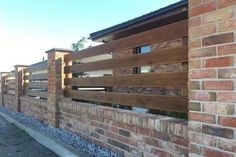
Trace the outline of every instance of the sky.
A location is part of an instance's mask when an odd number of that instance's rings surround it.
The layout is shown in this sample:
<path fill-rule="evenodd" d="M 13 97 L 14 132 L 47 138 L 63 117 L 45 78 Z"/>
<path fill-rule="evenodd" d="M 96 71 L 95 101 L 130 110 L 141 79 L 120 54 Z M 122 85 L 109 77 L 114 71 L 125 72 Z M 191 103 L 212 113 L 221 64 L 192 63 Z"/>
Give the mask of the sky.
<path fill-rule="evenodd" d="M 0 72 L 14 70 L 14 65 L 30 65 L 42 61 L 42 58 L 47 56 L 44 51 L 54 48 L 71 48 L 71 44 L 76 42 L 83 37 L 89 37 L 89 34 L 97 31 L 126 21 L 166 6 L 180 0 L 0 0 Z"/>

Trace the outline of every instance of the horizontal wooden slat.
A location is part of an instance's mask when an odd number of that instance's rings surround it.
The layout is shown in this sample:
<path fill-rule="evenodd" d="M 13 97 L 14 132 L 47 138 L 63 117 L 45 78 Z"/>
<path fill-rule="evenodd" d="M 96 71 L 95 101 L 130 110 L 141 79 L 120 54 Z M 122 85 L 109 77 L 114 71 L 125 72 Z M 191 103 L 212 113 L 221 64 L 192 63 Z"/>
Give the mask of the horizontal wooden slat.
<path fill-rule="evenodd" d="M 6 85 L 15 85 L 16 81 L 15 83 L 15 80 L 8 80 L 8 82 L 6 82 Z"/>
<path fill-rule="evenodd" d="M 118 68 L 127 67 L 135 67 L 151 65 L 169 64 L 173 63 L 186 62 L 188 61 L 188 47 L 184 46 L 184 47 L 175 48 L 158 51 L 158 50 L 148 53 L 142 54 L 138 54 L 126 57 L 111 59 L 82 64 L 78 64 L 71 66 L 69 66 L 65 67 L 65 73 L 70 73 L 70 72 L 74 73 L 79 72 L 85 72 L 90 71 L 105 70 Z"/>
<path fill-rule="evenodd" d="M 30 82 L 29 84 L 29 88 L 39 88 L 46 89 L 48 85 L 48 83 L 46 82 Z"/>
<path fill-rule="evenodd" d="M 23 85 L 24 88 L 29 88 L 29 83 L 27 82 L 26 84 L 26 81 Z"/>
<path fill-rule="evenodd" d="M 123 87 L 131 86 L 140 87 L 187 87 L 188 73 L 186 72 L 178 72 L 176 73 L 163 73 L 143 74 L 123 75 L 117 76 L 99 77 L 95 77 L 75 78 L 66 78 L 65 81 L 65 85 L 78 86 L 118 86 Z"/>
<path fill-rule="evenodd" d="M 14 84 L 15 83 L 15 79 L 8 79 L 4 81 L 8 84 Z"/>
<path fill-rule="evenodd" d="M 15 80 L 15 77 L 13 77 L 5 79 L 6 82 L 11 82 Z"/>
<path fill-rule="evenodd" d="M 24 88 L 23 91 L 24 95 L 28 95 L 29 93 L 29 88 Z"/>
<path fill-rule="evenodd" d="M 24 95 L 28 95 L 29 89 L 29 83 L 24 83 L 23 86 L 23 91 Z"/>
<path fill-rule="evenodd" d="M 29 75 L 24 75 L 23 79 L 25 80 L 29 80 Z"/>
<path fill-rule="evenodd" d="M 7 80 L 9 78 L 15 77 L 15 72 L 12 72 L 10 73 L 5 76 Z"/>
<path fill-rule="evenodd" d="M 43 98 L 47 98 L 47 92 L 41 91 L 33 91 L 29 90 L 28 92 L 28 96 L 31 96 Z"/>
<path fill-rule="evenodd" d="M 27 96 L 29 95 L 29 90 L 25 90 L 23 91 L 24 95 L 28 95 Z"/>
<path fill-rule="evenodd" d="M 172 39 L 187 36 L 188 34 L 188 20 L 185 20 L 178 22 L 161 27 L 137 34 L 127 37 L 120 39 L 101 45 L 93 47 L 74 53 L 69 54 L 65 56 L 65 61 L 67 62 L 72 60 L 81 59 L 98 55 L 105 54 L 110 52 L 114 52 L 120 50 L 142 46 L 148 44 L 156 43 L 158 42 Z"/>
<path fill-rule="evenodd" d="M 32 72 L 44 70 L 47 70 L 48 66 L 48 62 L 46 61 L 45 61 L 32 65 L 28 68 L 28 72 Z"/>
<path fill-rule="evenodd" d="M 6 85 L 7 89 L 15 89 L 15 84 L 13 83 L 9 84 Z"/>
<path fill-rule="evenodd" d="M 68 90 L 70 91 L 65 91 L 66 95 L 71 98 L 78 99 L 94 101 L 109 103 L 113 103 L 126 105 L 131 106 L 136 106 L 153 109 L 157 109 L 170 111 L 183 112 L 188 112 L 188 106 L 187 108 L 188 100 L 186 97 L 164 96 L 149 94 L 136 94 L 124 93 L 104 92 L 83 91 Z"/>
<path fill-rule="evenodd" d="M 44 74 L 39 74 L 29 75 L 29 79 L 30 81 L 35 80 L 47 80 L 48 78 L 48 73 L 42 73 Z"/>
<path fill-rule="evenodd" d="M 7 89 L 7 94 L 14 95 L 15 95 L 15 90 L 13 90 L 9 89 L 8 91 Z"/>
<path fill-rule="evenodd" d="M 28 73 L 29 72 L 29 68 L 25 68 L 24 70 L 23 68 L 23 73 Z"/>

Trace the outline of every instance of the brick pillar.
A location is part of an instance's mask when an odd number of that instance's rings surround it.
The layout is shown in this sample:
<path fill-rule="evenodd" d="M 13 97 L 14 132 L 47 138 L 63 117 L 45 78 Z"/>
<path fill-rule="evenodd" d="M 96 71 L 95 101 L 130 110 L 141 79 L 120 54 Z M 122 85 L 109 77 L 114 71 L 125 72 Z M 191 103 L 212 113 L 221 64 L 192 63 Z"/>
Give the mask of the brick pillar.
<path fill-rule="evenodd" d="M 59 102 L 62 97 L 63 98 L 64 78 L 64 67 L 65 65 L 64 60 L 64 56 L 68 54 L 73 51 L 68 50 L 56 49 L 52 49 L 46 52 L 47 54 L 48 52 L 48 97 L 47 101 L 48 105 L 48 123 L 56 127 L 59 127 L 59 113 L 60 115 Z"/>
<path fill-rule="evenodd" d="M 4 106 L 4 101 L 5 87 L 5 75 L 8 73 L 2 72 L 0 74 L 1 79 L 0 77 L 1 81 L 0 84 L 1 82 L 1 87 L 0 91 L 1 89 L 0 94 L 0 101 L 1 105 L 0 106 L 4 107 L 2 106 Z"/>
<path fill-rule="evenodd" d="M 17 111 L 20 112 L 21 112 L 21 107 L 20 98 L 23 94 L 23 69 L 28 68 L 28 66 L 22 65 L 16 65 L 15 68 L 15 102 L 17 107 Z"/>
<path fill-rule="evenodd" d="M 189 83 L 189 136 L 190 140 L 189 149 L 189 156 L 225 157 L 235 157 L 236 149 L 236 114 L 235 110 L 236 106 L 236 66 L 235 62 L 236 52 L 236 40 L 235 36 L 236 30 L 236 0 L 189 0 Z"/>

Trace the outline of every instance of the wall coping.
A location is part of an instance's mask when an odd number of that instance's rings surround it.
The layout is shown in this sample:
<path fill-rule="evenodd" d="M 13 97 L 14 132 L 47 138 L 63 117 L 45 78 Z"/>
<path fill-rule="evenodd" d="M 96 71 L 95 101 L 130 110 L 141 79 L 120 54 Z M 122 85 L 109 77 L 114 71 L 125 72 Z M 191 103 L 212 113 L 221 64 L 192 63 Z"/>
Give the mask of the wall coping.
<path fill-rule="evenodd" d="M 49 53 L 57 51 L 58 52 L 67 53 L 71 53 L 76 52 L 70 49 L 57 48 L 53 48 L 51 49 L 46 51 L 45 53 Z"/>

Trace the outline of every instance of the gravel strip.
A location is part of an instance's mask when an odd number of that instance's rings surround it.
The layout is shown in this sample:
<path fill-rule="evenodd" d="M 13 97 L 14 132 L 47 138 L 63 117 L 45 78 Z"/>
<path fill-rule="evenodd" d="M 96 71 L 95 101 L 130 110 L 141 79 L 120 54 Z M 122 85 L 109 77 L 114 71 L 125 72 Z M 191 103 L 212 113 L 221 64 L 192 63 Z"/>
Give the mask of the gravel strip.
<path fill-rule="evenodd" d="M 82 152 L 89 154 L 92 157 L 121 157 L 121 155 L 119 155 L 107 149 L 93 143 L 79 136 L 62 129 L 58 128 L 55 128 L 49 125 L 43 123 L 36 119 L 31 116 L 19 112 L 15 112 L 7 108 L 1 106 L 0 111 L 10 116 L 16 120 L 17 121 L 27 126 L 32 127 L 48 134 L 49 135 L 58 139 L 62 142 L 67 144 L 77 149 Z"/>

